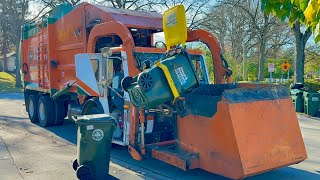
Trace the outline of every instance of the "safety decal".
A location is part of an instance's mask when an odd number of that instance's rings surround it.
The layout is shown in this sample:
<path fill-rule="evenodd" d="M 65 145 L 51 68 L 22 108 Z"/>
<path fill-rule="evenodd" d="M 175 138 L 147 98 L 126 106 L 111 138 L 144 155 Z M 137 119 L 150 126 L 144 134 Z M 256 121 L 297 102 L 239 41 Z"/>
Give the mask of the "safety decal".
<path fill-rule="evenodd" d="M 104 136 L 104 134 L 102 130 L 100 129 L 96 129 L 92 132 L 92 136 L 93 140 L 98 141 L 102 140 Z"/>
<path fill-rule="evenodd" d="M 176 13 L 174 13 L 170 14 L 167 18 L 167 24 L 166 22 L 167 26 L 167 27 L 171 27 L 177 24 L 177 22 Z"/>

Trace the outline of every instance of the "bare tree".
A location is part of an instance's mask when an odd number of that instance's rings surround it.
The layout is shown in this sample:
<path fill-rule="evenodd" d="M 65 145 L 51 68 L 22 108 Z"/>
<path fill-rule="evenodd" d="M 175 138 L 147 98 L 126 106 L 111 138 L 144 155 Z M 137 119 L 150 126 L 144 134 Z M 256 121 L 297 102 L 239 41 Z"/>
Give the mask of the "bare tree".
<path fill-rule="evenodd" d="M 163 11 L 177 5 L 179 5 L 181 4 L 185 6 L 186 15 L 188 26 L 188 27 L 192 29 L 196 29 L 200 27 L 198 26 L 206 19 L 205 17 L 206 11 L 208 11 L 210 6 L 211 7 L 214 6 L 213 1 L 207 0 L 167 0 L 163 3 L 162 7 L 160 7 L 162 10 Z"/>
<path fill-rule="evenodd" d="M 139 10 L 153 11 L 162 12 L 174 6 L 181 4 L 183 4 L 185 7 L 187 15 L 187 20 L 189 28 L 197 28 L 200 23 L 204 20 L 204 16 L 206 8 L 210 6 L 210 0 L 95 0 L 96 3 L 107 5 L 116 8 L 128 9 Z"/>
<path fill-rule="evenodd" d="M 255 60 L 256 54 L 258 54 L 259 68 L 259 72 L 258 76 L 262 81 L 264 78 L 264 67 L 267 57 L 275 57 L 281 48 L 286 45 L 292 43 L 292 39 L 290 33 L 290 29 L 283 23 L 278 20 L 274 17 L 265 15 L 260 9 L 260 5 L 255 2 L 244 0 L 241 1 L 237 0 L 232 1 L 228 0 L 229 1 L 220 1 L 220 4 L 210 10 L 206 15 L 204 20 L 201 24 L 201 27 L 208 30 L 216 35 L 222 47 L 222 49 L 230 60 L 233 65 L 233 69 L 236 79 L 241 76 L 240 72 L 242 69 L 242 78 L 246 80 L 246 67 L 247 65 L 246 60 L 249 55 L 251 61 Z"/>
<path fill-rule="evenodd" d="M 200 24 L 201 28 L 205 29 L 209 31 L 215 35 L 220 43 L 223 54 L 225 51 L 225 44 L 228 27 L 229 17 L 229 13 L 227 5 L 222 5 L 219 7 L 215 7 L 210 10 L 210 12 L 206 13 L 206 20 L 201 23 Z"/>
<path fill-rule="evenodd" d="M 0 5 L 0 15 L 1 17 L 0 22 L 1 28 L 0 26 L 1 36 L 1 49 L 3 57 L 3 69 L 4 71 L 8 71 L 8 66 L 7 57 L 9 42 L 9 37 L 10 27 L 8 23 L 9 23 L 9 14 L 7 14 L 8 10 L 8 2 L 5 0 Z"/>
<path fill-rule="evenodd" d="M 252 3 L 251 1 L 243 1 L 245 2 L 233 4 L 236 6 L 245 12 L 246 12 L 251 21 L 252 27 L 253 29 L 256 33 L 256 37 L 259 43 L 259 66 L 258 77 L 258 81 L 263 81 L 264 79 L 264 66 L 266 58 L 266 47 L 267 43 L 270 33 L 270 27 L 275 24 L 275 23 L 277 19 L 260 11 L 260 0 L 256 3 Z"/>
<path fill-rule="evenodd" d="M 65 3 L 71 4 L 72 5 L 76 5 L 82 1 L 80 0 L 35 0 L 39 3 L 42 4 L 46 7 L 51 7 L 51 8 L 55 7 L 60 4 Z"/>
<path fill-rule="evenodd" d="M 21 27 L 25 22 L 26 17 L 28 12 L 29 4 L 29 0 L 3 0 L 1 4 L 1 9 L 2 17 L 6 17 L 7 18 L 2 18 L 1 25 L 2 34 L 4 38 L 3 45 L 5 45 L 1 48 L 3 49 L 4 53 L 7 53 L 8 49 L 9 46 L 13 46 L 16 52 L 16 58 L 15 62 L 16 70 L 16 85 L 17 87 L 21 87 L 20 63 L 19 58 L 19 48 L 21 31 Z"/>

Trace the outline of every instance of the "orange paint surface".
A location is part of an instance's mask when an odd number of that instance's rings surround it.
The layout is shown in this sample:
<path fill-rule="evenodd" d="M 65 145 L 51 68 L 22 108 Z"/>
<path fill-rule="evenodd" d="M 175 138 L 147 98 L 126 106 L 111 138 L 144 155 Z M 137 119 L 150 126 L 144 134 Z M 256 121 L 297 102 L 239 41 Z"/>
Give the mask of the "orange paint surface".
<path fill-rule="evenodd" d="M 290 98 L 287 99 L 258 101 L 252 102 L 229 104 L 225 102 L 218 103 L 218 111 L 212 118 L 190 115 L 184 118 L 178 118 L 178 137 L 181 149 L 194 153 L 199 153 L 199 165 L 192 168 L 200 168 L 210 172 L 231 178 L 238 179 L 280 167 L 297 163 L 306 159 L 307 155 L 296 115 Z"/>

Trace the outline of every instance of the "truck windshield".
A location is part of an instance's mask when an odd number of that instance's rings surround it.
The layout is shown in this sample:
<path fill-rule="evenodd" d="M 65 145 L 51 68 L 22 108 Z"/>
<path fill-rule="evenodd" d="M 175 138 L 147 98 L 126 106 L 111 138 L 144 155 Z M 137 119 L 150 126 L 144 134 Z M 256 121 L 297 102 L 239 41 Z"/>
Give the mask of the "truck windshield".
<path fill-rule="evenodd" d="M 200 83 L 206 84 L 210 83 L 208 81 L 207 72 L 204 59 L 203 60 L 203 56 L 199 55 L 189 54 L 191 55 L 191 59 L 198 76 Z M 150 53 L 136 52 L 135 56 L 139 58 L 140 59 L 142 64 L 144 64 L 144 62 L 149 61 L 151 64 L 151 66 L 155 64 L 155 62 L 161 59 L 165 58 L 165 54 L 159 53 Z"/>

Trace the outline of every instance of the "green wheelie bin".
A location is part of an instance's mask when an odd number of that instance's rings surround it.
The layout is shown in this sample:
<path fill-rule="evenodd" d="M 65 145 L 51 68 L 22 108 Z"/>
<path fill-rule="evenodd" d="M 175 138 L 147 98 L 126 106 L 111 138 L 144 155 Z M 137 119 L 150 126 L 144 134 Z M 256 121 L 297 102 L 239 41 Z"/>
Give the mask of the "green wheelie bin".
<path fill-rule="evenodd" d="M 296 112 L 304 112 L 304 100 L 303 91 L 302 91 L 298 89 L 292 89 L 290 92 L 293 103 L 295 107 Z"/>
<path fill-rule="evenodd" d="M 73 164 L 73 168 L 76 172 L 77 178 L 81 180 L 103 180 L 109 178 L 109 170 L 110 154 L 112 139 L 113 134 L 116 126 L 115 122 L 115 118 L 109 115 L 103 114 L 97 114 L 95 115 L 73 116 L 73 120 L 74 120 L 78 127 L 77 134 L 77 158 Z"/>
<path fill-rule="evenodd" d="M 154 65 L 148 69 L 146 69 L 135 77 L 127 77 L 122 80 L 122 86 L 125 91 L 127 91 L 134 106 L 138 108 L 148 108 L 146 109 L 156 108 L 159 104 L 163 104 L 167 102 L 172 101 L 179 97 L 179 95 L 192 90 L 199 86 L 199 83 L 196 72 L 189 56 L 185 49 L 181 49 L 181 51 L 169 56 L 164 59 L 159 61 Z"/>
<path fill-rule="evenodd" d="M 305 112 L 307 115 L 314 116 L 318 116 L 319 114 L 320 99 L 320 95 L 319 93 L 305 92 L 304 93 L 304 104 Z"/>

